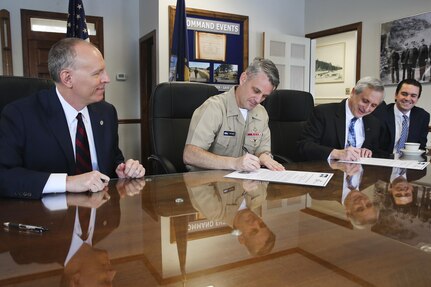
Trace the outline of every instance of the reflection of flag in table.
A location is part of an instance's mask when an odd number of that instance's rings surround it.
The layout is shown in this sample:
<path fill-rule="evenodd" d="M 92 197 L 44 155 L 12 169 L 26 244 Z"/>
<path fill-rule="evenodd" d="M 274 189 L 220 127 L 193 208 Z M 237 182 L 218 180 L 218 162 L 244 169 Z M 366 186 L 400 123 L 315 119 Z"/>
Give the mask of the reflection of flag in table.
<path fill-rule="evenodd" d="M 170 66 L 170 74 L 169 81 L 189 81 L 188 56 L 188 39 L 187 34 L 186 13 L 185 0 L 177 0 L 175 19 L 172 41 L 171 53 Z"/>
<path fill-rule="evenodd" d="M 69 0 L 69 5 L 67 25 L 67 32 L 66 37 L 71 37 L 80 38 L 85 40 L 89 38 L 88 33 L 85 15 L 84 9 L 83 5 L 82 0 Z"/>

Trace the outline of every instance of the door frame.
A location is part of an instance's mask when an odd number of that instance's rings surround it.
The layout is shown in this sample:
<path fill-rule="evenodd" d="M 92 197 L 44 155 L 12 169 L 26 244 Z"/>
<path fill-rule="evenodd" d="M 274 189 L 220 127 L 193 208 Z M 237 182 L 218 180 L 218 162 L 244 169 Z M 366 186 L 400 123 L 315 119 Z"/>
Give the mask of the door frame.
<path fill-rule="evenodd" d="M 30 18 L 36 18 L 67 21 L 68 14 L 65 13 L 49 12 L 33 10 L 21 9 L 21 30 L 22 40 L 23 62 L 23 75 L 29 77 L 36 77 L 33 66 L 36 63 L 31 63 L 31 56 L 30 58 L 31 47 L 30 43 L 34 43 L 34 41 L 47 41 L 56 42 L 66 37 L 66 34 L 46 32 L 31 31 L 31 27 Z M 90 42 L 98 48 L 102 54 L 104 54 L 103 21 L 103 17 L 93 16 L 86 16 L 86 21 L 89 23 L 95 23 L 96 35 L 89 36 Z M 40 55 L 40 57 L 46 57 L 47 59 L 47 55 Z"/>
<path fill-rule="evenodd" d="M 151 145 L 149 127 L 149 108 L 150 98 L 156 86 L 157 80 L 157 72 L 156 53 L 157 49 L 156 30 L 153 30 L 139 39 L 139 54 L 140 86 L 140 106 L 141 138 L 141 163 L 150 169 L 148 158 L 151 154 Z M 152 170 L 149 170 L 148 174 L 151 174 Z"/>

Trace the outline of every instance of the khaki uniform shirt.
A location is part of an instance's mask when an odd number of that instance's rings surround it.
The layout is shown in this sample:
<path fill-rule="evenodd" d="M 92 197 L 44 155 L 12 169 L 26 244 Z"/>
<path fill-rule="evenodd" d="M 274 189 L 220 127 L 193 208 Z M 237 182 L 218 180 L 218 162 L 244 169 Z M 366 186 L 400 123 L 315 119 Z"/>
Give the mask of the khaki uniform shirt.
<path fill-rule="evenodd" d="M 243 147 L 245 147 L 250 154 L 259 155 L 264 152 L 271 152 L 270 131 L 268 125 L 268 115 L 265 109 L 262 105 L 257 105 L 253 110 L 248 111 L 247 120 L 245 121 L 238 107 L 235 96 L 235 86 L 228 91 L 222 94 L 213 96 L 208 99 L 198 108 L 194 112 L 189 128 L 186 144 L 191 144 L 218 155 L 233 157 L 241 157 L 244 153 Z M 194 167 L 188 166 L 192 170 L 197 170 Z"/>
<path fill-rule="evenodd" d="M 191 202 L 194 208 L 202 214 L 206 219 L 218 222 L 223 222 L 232 227 L 234 219 L 238 212 L 242 201 L 245 200 L 246 207 L 254 212 L 258 210 L 266 199 L 268 182 L 262 182 L 257 185 L 255 189 L 246 191 L 244 189 L 241 182 L 214 182 L 193 187 L 187 186 Z"/>

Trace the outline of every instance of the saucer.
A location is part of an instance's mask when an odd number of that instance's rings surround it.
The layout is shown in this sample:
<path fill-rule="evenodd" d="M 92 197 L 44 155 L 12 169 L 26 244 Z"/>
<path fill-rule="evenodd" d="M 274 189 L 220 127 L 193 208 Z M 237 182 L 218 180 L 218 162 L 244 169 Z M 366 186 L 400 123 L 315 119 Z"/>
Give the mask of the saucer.
<path fill-rule="evenodd" d="M 401 153 L 402 151 L 403 155 L 410 156 L 417 156 L 422 154 L 426 151 L 424 150 L 411 150 L 401 149 Z"/>

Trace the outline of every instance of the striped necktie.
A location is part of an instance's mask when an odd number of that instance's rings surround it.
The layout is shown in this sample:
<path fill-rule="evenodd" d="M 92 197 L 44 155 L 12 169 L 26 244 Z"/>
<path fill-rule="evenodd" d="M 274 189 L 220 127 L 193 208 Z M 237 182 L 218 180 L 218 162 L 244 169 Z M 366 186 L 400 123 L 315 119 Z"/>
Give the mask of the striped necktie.
<path fill-rule="evenodd" d="M 346 147 L 353 146 L 351 147 L 356 147 L 356 136 L 354 127 L 355 123 L 356 122 L 358 118 L 354 117 L 351 120 L 350 125 L 349 123 L 348 134 L 347 143 Z"/>
<path fill-rule="evenodd" d="M 399 140 L 397 144 L 396 149 L 397 153 L 400 153 L 401 149 L 404 149 L 405 145 L 406 140 L 407 142 L 408 132 L 408 117 L 405 115 L 403 115 L 403 119 L 401 133 Z"/>
<path fill-rule="evenodd" d="M 82 114 L 78 113 L 77 117 L 76 117 L 78 121 L 77 126 L 76 137 L 75 141 L 76 157 L 75 156 L 76 164 L 76 174 L 80 174 L 88 172 L 92 170 L 91 158 L 90 153 L 88 139 L 84 124 L 82 118 Z"/>

